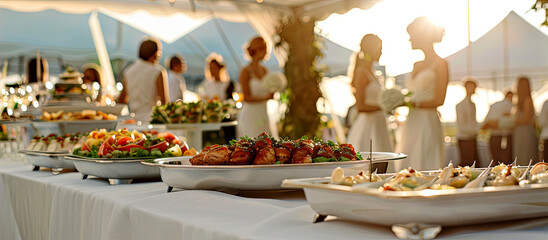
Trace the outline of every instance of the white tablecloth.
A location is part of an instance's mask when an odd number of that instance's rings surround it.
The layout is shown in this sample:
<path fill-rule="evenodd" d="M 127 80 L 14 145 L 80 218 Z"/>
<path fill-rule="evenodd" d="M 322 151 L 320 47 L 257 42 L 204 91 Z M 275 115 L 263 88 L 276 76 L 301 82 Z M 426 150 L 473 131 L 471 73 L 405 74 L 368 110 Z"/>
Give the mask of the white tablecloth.
<path fill-rule="evenodd" d="M 79 173 L 65 173 L 55 176 L 46 171 L 32 172 L 30 165 L 19 162 L 0 160 L 0 239 L 50 239 L 54 240 L 69 239 L 114 239 L 118 240 L 133 239 L 312 239 L 395 239 L 390 228 L 361 223 L 344 221 L 331 217 L 323 223 L 312 224 L 314 212 L 307 204 L 301 191 L 283 192 L 245 192 L 235 195 L 212 191 L 178 191 L 166 193 L 167 186 L 161 182 L 144 182 L 125 185 L 110 186 L 106 180 L 94 179 L 81 180 Z M 548 239 L 548 218 L 500 224 L 492 224 L 444 229 L 439 236 L 446 239 Z"/>

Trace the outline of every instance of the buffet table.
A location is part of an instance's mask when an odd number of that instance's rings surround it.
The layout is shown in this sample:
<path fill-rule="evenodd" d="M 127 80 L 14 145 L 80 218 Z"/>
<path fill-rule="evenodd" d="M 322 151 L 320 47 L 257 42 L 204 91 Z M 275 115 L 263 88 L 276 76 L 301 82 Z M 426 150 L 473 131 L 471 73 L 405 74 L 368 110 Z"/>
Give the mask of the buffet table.
<path fill-rule="evenodd" d="M 166 194 L 166 185 L 161 182 L 146 182 L 112 186 L 105 180 L 93 178 L 82 180 L 80 173 L 65 173 L 54 175 L 47 171 L 32 172 L 30 164 L 19 161 L 0 159 L 0 239 L 115 239 L 119 240 L 132 239 L 203 239 L 394 239 L 395 237 L 390 228 L 340 220 L 330 217 L 325 222 L 312 224 L 314 213 L 307 204 L 301 191 L 253 192 L 241 192 L 236 195 L 213 191 L 181 190 Z M 548 218 L 444 229 L 438 237 L 446 239 L 545 239 L 548 235 Z"/>

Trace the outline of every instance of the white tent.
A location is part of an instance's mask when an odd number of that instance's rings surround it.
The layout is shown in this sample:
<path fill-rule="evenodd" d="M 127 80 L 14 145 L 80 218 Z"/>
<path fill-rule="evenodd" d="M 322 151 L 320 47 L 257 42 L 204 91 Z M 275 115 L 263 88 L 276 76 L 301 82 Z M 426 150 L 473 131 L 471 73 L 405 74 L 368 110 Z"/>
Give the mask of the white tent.
<path fill-rule="evenodd" d="M 334 12 L 343 13 L 355 7 L 368 8 L 375 4 L 378 0 L 327 0 L 323 1 L 301 0 L 274 1 L 240 0 L 148 0 L 120 0 L 108 1 L 104 0 L 84 1 L 61 0 L 57 1 L 37 0 L 19 1 L 1 0 L 0 7 L 16 11 L 31 12 L 41 11 L 47 9 L 54 9 L 64 13 L 79 14 L 89 14 L 89 24 L 99 60 L 103 66 L 110 66 L 107 38 L 111 38 L 118 33 L 109 34 L 102 29 L 97 12 L 107 13 L 112 16 L 117 15 L 116 19 L 122 21 L 129 19 L 138 19 L 143 17 L 137 14 L 146 14 L 156 19 L 168 16 L 183 15 L 195 20 L 189 24 L 179 24 L 182 30 L 174 34 L 155 36 L 166 42 L 172 42 L 177 36 L 189 31 L 200 22 L 204 22 L 212 18 L 219 18 L 225 20 L 247 22 L 272 45 L 276 25 L 280 22 L 282 18 L 295 12 L 301 13 L 300 15 L 320 20 L 325 18 Z M 158 25 L 143 26 L 139 23 L 151 21 L 142 21 L 131 25 L 149 34 L 157 30 Z M 277 62 L 284 62 L 283 54 L 277 54 Z M 113 83 L 112 73 L 106 73 L 109 82 Z M 15 23 L 10 23 L 13 27 Z"/>
<path fill-rule="evenodd" d="M 501 90 L 514 84 L 518 76 L 522 75 L 526 75 L 530 77 L 533 89 L 538 89 L 548 77 L 548 37 L 543 33 L 527 22 L 514 12 L 510 12 L 501 22 L 480 38 L 467 47 L 445 58 L 450 65 L 450 80 L 457 81 L 466 75 L 471 75 L 478 78 L 480 86 L 497 90 Z M 472 53 L 468 59 L 468 52 Z M 470 62 L 466 61 L 470 58 Z"/>
<path fill-rule="evenodd" d="M 96 51 L 88 23 L 91 14 L 71 14 L 50 10 L 31 13 L 0 9 L 0 59 L 10 59 L 10 73 L 22 73 L 25 69 L 23 56 L 27 58 L 33 56 L 38 49 L 50 62 L 50 73 L 58 74 L 63 71 L 61 64 L 69 64 L 75 67 L 81 66 L 85 63 L 97 59 Z M 197 76 L 203 75 L 205 59 L 212 51 L 224 56 L 230 76 L 237 80 L 239 70 L 245 62 L 242 45 L 252 36 L 258 34 L 248 23 L 230 22 L 215 18 L 211 18 L 199 23 L 193 30 L 170 42 L 163 41 L 163 57 L 166 58 L 175 53 L 180 53 L 186 58 L 188 67 L 188 75 Z M 98 17 L 105 40 L 105 44 L 111 59 L 119 59 L 132 62 L 136 57 L 136 52 L 140 39 L 148 34 L 124 23 L 130 19 L 116 20 L 120 15 L 111 16 L 107 14 L 100 13 Z M 319 61 L 329 68 L 327 75 L 330 76 L 345 73 L 351 51 L 324 38 L 325 57 Z M 280 71 L 279 65 L 275 58 L 271 58 L 264 64 L 273 71 Z M 17 23 L 25 27 L 17 28 L 11 23 Z M 55 60 L 62 61 L 59 65 L 51 62 Z M 222 41 L 225 36 L 227 41 Z"/>

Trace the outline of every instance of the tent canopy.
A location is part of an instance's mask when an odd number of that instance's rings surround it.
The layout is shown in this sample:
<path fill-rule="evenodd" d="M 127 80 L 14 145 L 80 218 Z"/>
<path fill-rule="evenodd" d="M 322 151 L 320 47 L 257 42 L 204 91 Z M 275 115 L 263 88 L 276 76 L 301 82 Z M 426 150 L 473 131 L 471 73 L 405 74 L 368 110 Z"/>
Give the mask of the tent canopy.
<path fill-rule="evenodd" d="M 526 75 L 531 78 L 532 88 L 537 88 L 541 86 L 542 82 L 548 78 L 548 37 L 543 33 L 520 17 L 519 15 L 512 11 L 498 24 L 480 38 L 465 48 L 445 58 L 450 65 L 450 79 L 454 81 L 458 81 L 467 74 L 467 52 L 471 49 L 471 68 L 470 75 L 477 77 L 483 87 L 487 87 L 498 90 L 501 90 L 513 85 L 519 75 Z"/>
<path fill-rule="evenodd" d="M 353 8 L 359 8 L 368 9 L 380 0 L 376 0 L 286 0 L 282 1 L 274 0 L 265 0 L 261 1 L 255 0 L 95 0 L 85 1 L 63 0 L 1 0 L 0 7 L 23 12 L 33 12 L 52 9 L 67 13 L 80 14 L 96 11 L 119 14 L 130 14 L 138 10 L 142 10 L 157 16 L 163 16 L 182 13 L 194 19 L 203 19 L 209 17 L 214 17 L 233 22 L 247 22 L 262 36 L 271 44 L 275 32 L 275 28 L 283 17 L 298 12 L 302 16 L 307 16 L 319 20 L 323 20 L 333 13 L 344 13 Z"/>
<path fill-rule="evenodd" d="M 272 47 L 276 33 L 276 27 L 281 21 L 285 17 L 297 14 L 300 17 L 321 20 L 333 13 L 344 13 L 353 8 L 358 7 L 366 9 L 374 5 L 378 0 L 327 0 L 323 1 L 303 0 L 269 1 L 257 0 L 146 0 L 103 0 L 85 1 L 63 0 L 52 1 L 44 0 L 2 0 L 0 4 L 0 8 L 5 8 L 17 11 L 34 12 L 49 9 L 54 9 L 65 13 L 82 14 L 92 13 L 89 19 L 89 24 L 99 60 L 104 67 L 108 84 L 114 85 L 114 77 L 110 66 L 108 49 L 104 37 L 103 31 L 100 26 L 97 13 L 99 11 L 106 13 L 118 14 L 117 20 L 124 21 L 123 14 L 132 14 L 139 9 L 160 17 L 168 15 L 184 13 L 195 21 L 187 25 L 196 26 L 209 17 L 213 17 L 231 21 L 247 21 Z M 279 52 L 276 56 L 281 66 L 285 61 L 285 53 Z M 160 38 L 170 43 L 180 32 L 168 39 Z M 237 59 L 236 54 L 231 52 L 232 58 Z M 225 35 L 223 41 L 228 45 Z M 152 25 L 152 29 L 157 28 Z M 185 27 L 185 31 L 190 29 Z"/>
<path fill-rule="evenodd" d="M 81 14 L 103 9 L 119 13 L 129 13 L 139 10 L 145 10 L 151 13 L 161 15 L 171 14 L 181 12 L 192 15 L 195 17 L 202 17 L 206 15 L 214 14 L 218 17 L 225 18 L 230 18 L 231 22 L 238 20 L 243 21 L 249 20 L 242 13 L 242 9 L 248 9 L 260 12 L 268 12 L 280 15 L 286 15 L 295 11 L 299 12 L 304 16 L 308 16 L 319 20 L 323 20 L 333 13 L 344 13 L 353 8 L 361 8 L 366 9 L 375 4 L 378 0 L 288 0 L 281 1 L 275 0 L 265 0 L 261 1 L 255 0 L 99 0 L 85 1 L 63 0 L 1 0 L 0 7 L 20 11 L 32 12 L 53 9 L 67 13 L 77 13 Z"/>
<path fill-rule="evenodd" d="M 85 63 L 98 58 L 88 23 L 90 14 L 72 14 L 49 10 L 31 13 L 0 9 L 0 57 L 14 59 L 9 64 L 20 64 L 16 58 L 23 56 L 30 57 L 40 50 L 42 55 L 51 61 L 58 58 L 76 67 L 80 67 Z M 187 61 L 189 75 L 203 75 L 205 59 L 211 52 L 215 52 L 224 57 L 230 75 L 233 79 L 238 77 L 239 70 L 245 62 L 242 45 L 258 33 L 247 23 L 230 22 L 214 18 L 211 18 L 176 40 L 169 42 L 163 41 L 163 55 L 164 59 L 176 53 L 182 54 Z M 148 34 L 131 26 L 107 14 L 98 14 L 106 46 L 111 59 L 119 59 L 130 61 L 135 60 L 138 46 L 142 38 Z M 328 75 L 333 75 L 345 73 L 351 51 L 325 39 L 325 58 L 319 62 L 329 67 Z M 275 58 L 271 57 L 265 64 L 273 71 L 280 71 L 279 65 Z M 21 67 L 10 67 L 10 72 L 21 72 Z M 62 69 L 51 69 L 53 73 L 60 73 Z M 22 28 L 13 27 L 13 23 L 18 23 Z M 222 41 L 225 33 L 228 41 Z M 49 64 L 54 68 L 56 64 Z"/>

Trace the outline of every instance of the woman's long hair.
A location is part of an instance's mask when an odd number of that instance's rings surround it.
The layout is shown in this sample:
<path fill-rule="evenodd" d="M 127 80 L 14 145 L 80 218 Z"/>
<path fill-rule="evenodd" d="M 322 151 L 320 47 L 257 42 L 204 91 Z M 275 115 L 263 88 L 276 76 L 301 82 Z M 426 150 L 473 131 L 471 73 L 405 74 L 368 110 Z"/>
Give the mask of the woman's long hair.
<path fill-rule="evenodd" d="M 349 66 L 347 70 L 347 75 L 351 80 L 354 86 L 354 78 L 355 72 L 361 65 L 367 61 L 372 61 L 371 56 L 373 49 L 379 47 L 379 43 L 381 42 L 380 38 L 376 35 L 372 34 L 366 34 L 362 39 L 360 43 L 360 48 L 359 52 L 355 52 L 351 54 Z"/>
<path fill-rule="evenodd" d="M 517 94 L 518 98 L 517 107 L 518 111 L 524 109 L 527 98 L 532 100 L 530 84 L 529 79 L 528 77 L 523 76 L 518 78 L 517 90 Z"/>

